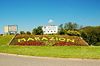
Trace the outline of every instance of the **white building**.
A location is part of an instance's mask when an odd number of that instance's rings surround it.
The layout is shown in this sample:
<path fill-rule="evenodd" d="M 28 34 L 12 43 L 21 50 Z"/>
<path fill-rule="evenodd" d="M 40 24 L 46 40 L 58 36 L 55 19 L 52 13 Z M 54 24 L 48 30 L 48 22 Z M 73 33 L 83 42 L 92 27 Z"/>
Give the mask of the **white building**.
<path fill-rule="evenodd" d="M 58 31 L 58 26 L 52 25 L 46 25 L 48 26 L 44 26 L 42 27 L 43 33 L 44 34 L 56 34 Z"/>

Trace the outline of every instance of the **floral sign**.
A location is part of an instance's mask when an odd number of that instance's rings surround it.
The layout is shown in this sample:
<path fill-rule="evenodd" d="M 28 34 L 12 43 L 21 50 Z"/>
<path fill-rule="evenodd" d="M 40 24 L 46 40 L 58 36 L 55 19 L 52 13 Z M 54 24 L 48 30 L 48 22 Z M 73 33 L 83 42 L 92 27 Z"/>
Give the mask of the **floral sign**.
<path fill-rule="evenodd" d="M 17 45 L 30 46 L 84 46 L 88 45 L 82 38 L 75 36 L 61 35 L 28 35 L 24 34 L 26 35 L 16 35 L 12 41 L 11 41 L 10 45 Z"/>
<path fill-rule="evenodd" d="M 30 37 L 26 39 L 24 38 L 22 38 L 18 39 L 18 42 L 22 42 L 25 41 L 23 42 L 28 41 L 59 41 L 70 42 L 74 42 L 74 39 L 68 39 L 61 37 L 63 38 L 53 37 L 48 37 L 50 38 L 45 37 L 39 38 L 41 37 L 33 37 L 35 38 Z"/>

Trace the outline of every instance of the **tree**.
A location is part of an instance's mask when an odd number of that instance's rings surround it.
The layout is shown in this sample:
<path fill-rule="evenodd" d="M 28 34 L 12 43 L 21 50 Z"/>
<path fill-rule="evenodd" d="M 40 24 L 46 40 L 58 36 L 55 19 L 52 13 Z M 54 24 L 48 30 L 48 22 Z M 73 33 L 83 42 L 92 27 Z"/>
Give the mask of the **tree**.
<path fill-rule="evenodd" d="M 29 35 L 32 33 L 28 31 L 25 33 Z"/>
<path fill-rule="evenodd" d="M 84 40 L 88 42 L 89 45 L 97 45 L 97 42 L 99 46 L 100 38 L 100 26 L 95 26 L 97 27 L 91 26 L 87 26 L 85 27 L 80 29 L 81 35 Z"/>
<path fill-rule="evenodd" d="M 78 24 L 77 23 L 67 22 L 69 23 L 65 23 L 64 28 L 64 29 L 69 30 L 76 30 L 78 28 Z"/>
<path fill-rule="evenodd" d="M 59 29 L 63 29 L 63 24 L 60 24 L 59 27 Z"/>
<path fill-rule="evenodd" d="M 65 33 L 64 29 L 62 29 L 58 31 L 58 34 L 62 35 L 66 34 Z"/>
<path fill-rule="evenodd" d="M 32 34 L 39 35 L 43 35 L 43 33 L 42 26 L 40 26 L 38 27 L 33 29 Z"/>
<path fill-rule="evenodd" d="M 63 24 L 60 24 L 58 28 L 58 34 L 63 35 L 65 34 L 64 27 L 63 29 Z"/>
<path fill-rule="evenodd" d="M 65 25 L 61 24 L 59 25 L 59 29 L 58 34 L 62 35 L 67 34 L 77 36 L 81 36 L 80 35 L 78 31 L 74 31 L 77 30 L 78 26 L 78 24 L 76 23 L 69 22 L 67 23 L 63 24 Z M 70 30 L 72 31 L 67 31 Z M 69 34 L 69 33 L 70 33 L 71 34 Z"/>
<path fill-rule="evenodd" d="M 37 28 L 35 28 L 32 30 L 32 34 L 36 35 L 37 33 Z"/>
<path fill-rule="evenodd" d="M 36 33 L 39 35 L 43 35 L 43 33 L 42 26 L 38 26 L 40 27 L 37 27 L 38 32 Z"/>
<path fill-rule="evenodd" d="M 25 34 L 25 32 L 24 31 L 20 31 L 20 34 Z"/>

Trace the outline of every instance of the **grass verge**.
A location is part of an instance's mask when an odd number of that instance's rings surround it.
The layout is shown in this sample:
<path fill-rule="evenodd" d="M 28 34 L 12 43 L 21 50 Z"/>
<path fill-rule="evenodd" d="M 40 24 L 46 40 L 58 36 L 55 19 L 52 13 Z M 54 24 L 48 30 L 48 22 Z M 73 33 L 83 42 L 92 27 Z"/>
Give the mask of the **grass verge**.
<path fill-rule="evenodd" d="M 37 56 L 48 57 L 52 57 L 67 58 L 75 58 L 90 59 L 100 59 L 100 47 L 95 46 L 97 47 L 91 46 L 9 46 L 3 45 L 1 46 L 0 47 L 0 52 L 3 53 L 8 53 L 22 55 Z"/>
<path fill-rule="evenodd" d="M 0 46 L 3 45 L 7 45 L 10 41 L 14 35 L 7 35 L 5 36 L 0 36 Z"/>

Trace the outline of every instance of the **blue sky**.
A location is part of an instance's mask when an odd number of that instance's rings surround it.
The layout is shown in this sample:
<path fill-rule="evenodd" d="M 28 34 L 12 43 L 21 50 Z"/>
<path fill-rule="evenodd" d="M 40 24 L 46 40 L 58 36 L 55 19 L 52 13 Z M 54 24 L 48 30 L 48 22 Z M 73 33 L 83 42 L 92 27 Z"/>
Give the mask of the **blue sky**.
<path fill-rule="evenodd" d="M 77 24 L 85 26 L 89 25 L 94 26 L 100 25 L 100 0 L 0 0 L 0 33 L 4 32 L 3 31 L 3 26 L 8 25 L 18 25 L 19 29 L 19 31 L 23 30 L 27 31 L 31 31 L 34 27 L 41 25 L 45 25 L 47 24 L 49 19 L 52 19 L 53 20 L 55 25 L 63 24 L 67 22 L 76 22 Z"/>

